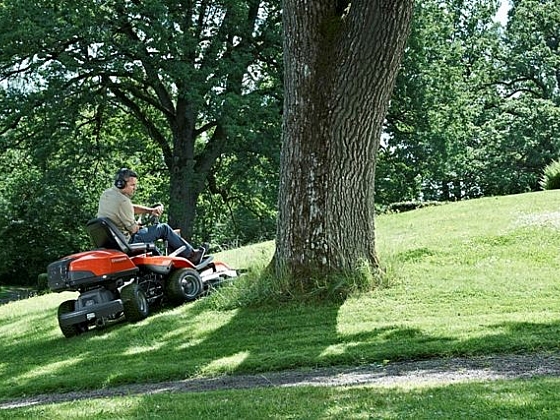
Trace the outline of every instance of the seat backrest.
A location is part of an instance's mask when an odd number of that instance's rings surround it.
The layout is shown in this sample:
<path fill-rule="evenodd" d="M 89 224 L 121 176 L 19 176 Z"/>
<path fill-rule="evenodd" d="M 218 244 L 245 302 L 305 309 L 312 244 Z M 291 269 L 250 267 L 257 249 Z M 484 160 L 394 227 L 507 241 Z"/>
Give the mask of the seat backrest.
<path fill-rule="evenodd" d="M 98 248 L 113 249 L 126 253 L 128 255 L 136 255 L 152 251 L 154 247 L 153 244 L 141 243 L 136 243 L 130 244 L 125 236 L 110 219 L 103 217 L 90 220 L 86 225 L 87 230 L 94 246 Z"/>

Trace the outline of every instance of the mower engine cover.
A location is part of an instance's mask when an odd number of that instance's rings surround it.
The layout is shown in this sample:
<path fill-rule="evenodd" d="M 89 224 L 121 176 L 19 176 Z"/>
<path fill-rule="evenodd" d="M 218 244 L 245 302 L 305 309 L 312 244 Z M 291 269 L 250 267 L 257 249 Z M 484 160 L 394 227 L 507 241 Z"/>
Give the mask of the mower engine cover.
<path fill-rule="evenodd" d="M 100 250 L 89 251 L 75 254 L 68 256 L 49 264 L 47 268 L 48 282 L 49 287 L 54 291 L 77 290 L 82 286 L 122 278 L 126 278 L 134 275 L 139 270 L 127 255 L 120 251 L 100 249 Z"/>

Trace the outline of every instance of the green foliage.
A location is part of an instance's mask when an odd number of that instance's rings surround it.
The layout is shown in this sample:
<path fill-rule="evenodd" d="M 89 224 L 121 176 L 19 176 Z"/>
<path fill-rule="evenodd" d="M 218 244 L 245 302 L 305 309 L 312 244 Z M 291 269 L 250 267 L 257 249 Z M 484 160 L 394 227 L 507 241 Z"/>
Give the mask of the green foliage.
<path fill-rule="evenodd" d="M 5 174 L 0 187 L 0 195 L 3 199 L 0 203 L 0 233 L 4 242 L 11 245 L 0 248 L 0 283 L 16 285 L 36 285 L 38 275 L 46 270 L 47 264 L 64 255 L 84 248 L 87 243 L 83 231 L 83 227 L 87 219 L 83 211 L 83 196 L 62 180 L 55 181 L 47 179 L 37 170 L 32 167 L 20 166 L 9 174 Z"/>
<path fill-rule="evenodd" d="M 286 292 L 287 288 L 285 279 L 277 279 L 270 275 L 265 266 L 254 266 L 249 270 L 240 278 L 229 284 L 224 285 L 213 291 L 203 305 L 218 311 L 226 310 L 273 305 L 291 300 L 294 294 Z"/>
<path fill-rule="evenodd" d="M 546 166 L 544 170 L 541 178 L 539 182 L 543 190 L 560 189 L 560 161 L 556 160 Z"/>
<path fill-rule="evenodd" d="M 513 2 L 507 26 L 502 28 L 491 20 L 500 2 L 468 1 L 424 1 L 416 4 L 416 13 L 409 45 L 395 90 L 379 157 L 376 191 L 377 204 L 383 205 L 410 200 L 456 200 L 487 195 L 502 195 L 538 190 L 540 177 L 545 166 L 557 156 L 560 136 L 560 103 L 557 70 L 560 53 L 556 34 L 560 13 L 557 3 L 535 1 Z"/>
<path fill-rule="evenodd" d="M 494 56 L 499 48 L 499 31 L 491 19 L 500 2 L 476 0 L 471 2 L 439 1 L 425 1 L 416 3 L 413 26 L 403 64 L 395 89 L 379 154 L 379 162 L 376 183 L 376 201 L 382 205 L 410 200 L 456 200 L 484 195 L 478 178 L 485 167 L 473 159 L 474 153 L 481 148 L 477 140 L 478 126 L 485 111 L 485 100 L 491 101 L 495 96 L 490 84 L 495 70 L 488 57 Z"/>
<path fill-rule="evenodd" d="M 230 143 L 235 145 L 237 152 L 221 156 L 217 161 L 207 181 L 208 188 L 199 199 L 199 211 L 194 230 L 194 236 L 223 248 L 273 239 L 276 228 L 276 209 L 279 175 L 280 142 L 275 140 L 280 138 L 281 121 L 277 116 L 281 114 L 280 102 L 261 97 L 260 99 L 255 95 L 252 100 L 266 101 L 266 106 L 241 107 L 238 124 Z M 268 85 L 267 89 L 279 90 L 279 86 Z"/>
<path fill-rule="evenodd" d="M 327 302 L 342 303 L 350 297 L 363 293 L 372 291 L 379 285 L 387 282 L 384 272 L 378 268 L 372 268 L 367 261 L 359 261 L 353 269 L 338 273 L 329 274 L 329 276 L 316 278 L 313 283 L 313 287 L 307 296 L 303 296 L 304 298 Z"/>
<path fill-rule="evenodd" d="M 483 147 L 477 154 L 477 161 L 485 165 L 484 174 L 481 178 L 481 184 L 488 195 L 500 195 L 539 190 L 539 178 L 545 166 L 557 155 L 560 144 L 558 133 L 560 133 L 560 109 L 549 100 L 523 96 L 505 102 L 497 109 L 493 119 L 480 132 L 480 136 Z"/>

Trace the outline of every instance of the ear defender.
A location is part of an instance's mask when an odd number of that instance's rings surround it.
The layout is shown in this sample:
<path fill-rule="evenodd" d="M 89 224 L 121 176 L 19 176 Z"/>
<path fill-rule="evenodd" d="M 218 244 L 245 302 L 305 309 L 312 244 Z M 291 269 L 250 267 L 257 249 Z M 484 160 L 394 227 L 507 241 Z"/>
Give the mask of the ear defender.
<path fill-rule="evenodd" d="M 121 189 L 125 188 L 126 184 L 126 182 L 125 177 L 129 170 L 126 168 L 121 168 L 117 173 L 115 177 L 114 185 L 119 189 Z"/>

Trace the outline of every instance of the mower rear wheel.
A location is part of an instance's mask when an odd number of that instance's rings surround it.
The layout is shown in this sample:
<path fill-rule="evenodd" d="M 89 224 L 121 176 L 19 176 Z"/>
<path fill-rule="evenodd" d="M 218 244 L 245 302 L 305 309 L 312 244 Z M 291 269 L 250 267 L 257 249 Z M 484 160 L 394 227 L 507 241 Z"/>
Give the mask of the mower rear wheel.
<path fill-rule="evenodd" d="M 84 332 L 88 331 L 88 323 L 80 323 L 69 325 L 62 325 L 61 318 L 63 315 L 71 313 L 75 311 L 76 300 L 68 300 L 61 303 L 58 308 L 58 318 L 59 326 L 63 334 L 66 338 L 70 338 L 78 335 Z"/>
<path fill-rule="evenodd" d="M 178 305 L 188 301 L 192 301 L 202 294 L 204 287 L 202 280 L 199 274 L 196 270 L 189 268 L 182 268 L 171 273 L 166 285 L 166 293 L 167 297 L 172 304 Z"/>
<path fill-rule="evenodd" d="M 122 288 L 121 293 L 121 298 L 123 302 L 123 308 L 126 319 L 130 322 L 137 322 L 146 318 L 149 314 L 149 305 L 144 291 L 137 283 L 133 283 Z"/>

